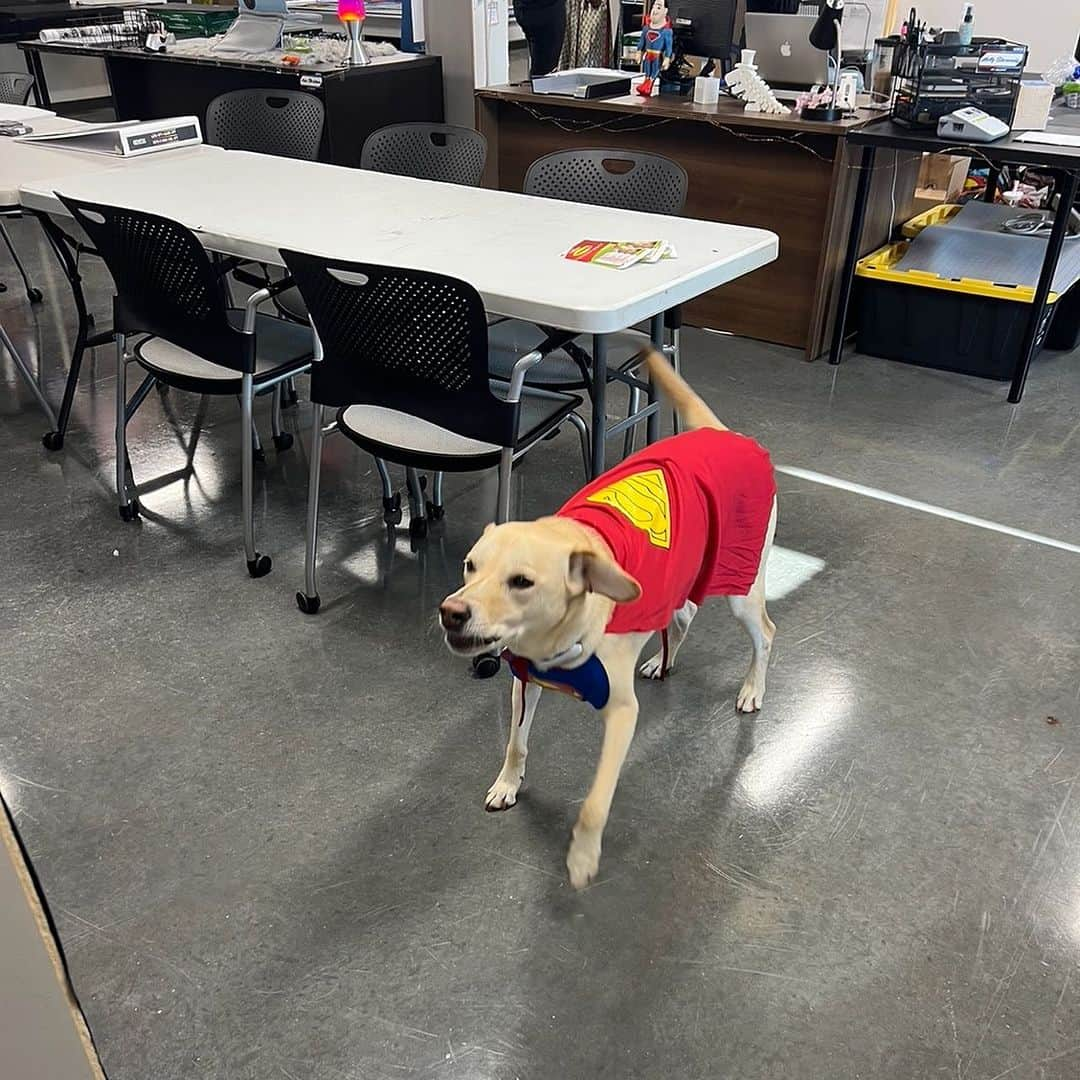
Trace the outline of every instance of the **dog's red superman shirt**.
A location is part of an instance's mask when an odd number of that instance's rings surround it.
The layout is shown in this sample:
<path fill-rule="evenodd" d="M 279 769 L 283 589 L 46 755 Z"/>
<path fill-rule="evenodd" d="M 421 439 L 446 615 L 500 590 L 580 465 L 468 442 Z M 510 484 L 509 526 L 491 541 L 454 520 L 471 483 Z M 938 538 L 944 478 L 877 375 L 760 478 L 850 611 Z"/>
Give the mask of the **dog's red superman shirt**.
<path fill-rule="evenodd" d="M 767 451 L 752 439 L 733 432 L 702 429 L 663 440 L 636 453 L 583 488 L 556 513 L 592 528 L 604 539 L 618 565 L 639 583 L 643 595 L 634 602 L 617 605 L 607 627 L 608 634 L 663 630 L 688 599 L 697 604 L 714 595 L 747 595 L 756 577 L 776 491 L 772 465 Z"/>

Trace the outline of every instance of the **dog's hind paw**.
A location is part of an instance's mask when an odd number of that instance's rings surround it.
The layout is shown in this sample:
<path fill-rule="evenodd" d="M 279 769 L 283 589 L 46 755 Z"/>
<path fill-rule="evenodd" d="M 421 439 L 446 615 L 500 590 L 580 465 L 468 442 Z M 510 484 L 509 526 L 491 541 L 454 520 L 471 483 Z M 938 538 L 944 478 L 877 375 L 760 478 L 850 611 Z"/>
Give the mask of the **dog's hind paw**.
<path fill-rule="evenodd" d="M 658 680 L 662 679 L 665 674 L 663 667 L 663 652 L 658 652 L 657 654 L 639 666 L 639 671 L 640 675 L 647 679 Z M 667 673 L 670 673 L 671 669 L 669 666 Z"/>
<path fill-rule="evenodd" d="M 501 772 L 494 784 L 490 787 L 485 798 L 485 809 L 493 812 L 508 809 L 515 805 L 522 778 L 506 777 Z"/>

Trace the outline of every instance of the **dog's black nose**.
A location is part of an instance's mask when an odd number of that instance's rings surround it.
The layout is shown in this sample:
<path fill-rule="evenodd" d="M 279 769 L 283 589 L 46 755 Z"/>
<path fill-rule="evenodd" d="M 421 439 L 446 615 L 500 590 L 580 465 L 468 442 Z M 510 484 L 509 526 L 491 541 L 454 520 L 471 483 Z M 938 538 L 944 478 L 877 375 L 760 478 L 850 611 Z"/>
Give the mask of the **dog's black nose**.
<path fill-rule="evenodd" d="M 439 611 L 441 623 L 446 630 L 461 630 L 469 620 L 471 613 L 469 606 L 461 600 L 450 598 L 441 603 Z"/>

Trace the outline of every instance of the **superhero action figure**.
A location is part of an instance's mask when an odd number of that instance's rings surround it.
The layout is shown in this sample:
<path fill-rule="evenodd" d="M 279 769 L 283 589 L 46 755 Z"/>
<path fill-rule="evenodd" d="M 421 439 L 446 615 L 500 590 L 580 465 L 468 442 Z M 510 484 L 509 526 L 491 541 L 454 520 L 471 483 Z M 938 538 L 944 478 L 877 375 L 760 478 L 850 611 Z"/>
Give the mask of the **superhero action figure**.
<path fill-rule="evenodd" d="M 638 47 L 640 55 L 641 70 L 645 77 L 637 87 L 637 93 L 647 97 L 651 95 L 654 82 L 662 70 L 670 64 L 674 49 L 674 39 L 665 0 L 654 0 L 649 14 L 644 20 Z"/>

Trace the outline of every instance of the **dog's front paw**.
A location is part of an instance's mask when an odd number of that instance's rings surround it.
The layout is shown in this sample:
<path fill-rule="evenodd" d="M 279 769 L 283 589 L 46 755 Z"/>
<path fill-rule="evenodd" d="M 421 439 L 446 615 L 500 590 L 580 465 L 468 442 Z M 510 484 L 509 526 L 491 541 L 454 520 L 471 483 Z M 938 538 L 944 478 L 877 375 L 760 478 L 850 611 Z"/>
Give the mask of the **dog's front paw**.
<path fill-rule="evenodd" d="M 517 795 L 523 778 L 522 774 L 511 774 L 503 770 L 488 791 L 485 800 L 485 809 L 492 812 L 508 809 L 516 803 Z"/>
<path fill-rule="evenodd" d="M 659 680 L 663 679 L 665 674 L 663 666 L 663 653 L 662 651 L 640 665 L 639 672 L 644 678 L 655 680 Z M 668 673 L 671 670 L 669 666 Z"/>
<path fill-rule="evenodd" d="M 765 684 L 763 679 L 759 679 L 749 675 L 740 689 L 737 699 L 737 711 L 744 713 L 752 713 L 761 709 L 765 692 Z"/>
<path fill-rule="evenodd" d="M 582 889 L 594 879 L 598 871 L 601 848 L 599 840 L 583 837 L 575 836 L 570 845 L 566 862 L 572 887 L 576 889 Z"/>

